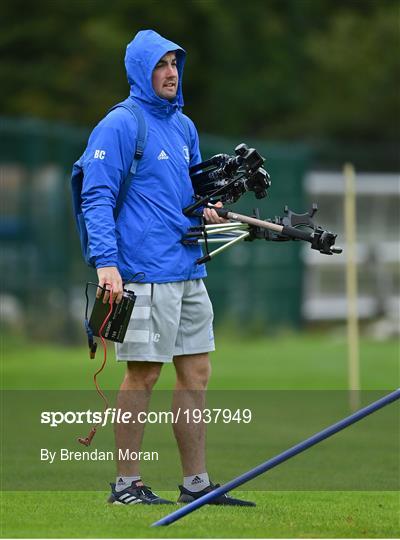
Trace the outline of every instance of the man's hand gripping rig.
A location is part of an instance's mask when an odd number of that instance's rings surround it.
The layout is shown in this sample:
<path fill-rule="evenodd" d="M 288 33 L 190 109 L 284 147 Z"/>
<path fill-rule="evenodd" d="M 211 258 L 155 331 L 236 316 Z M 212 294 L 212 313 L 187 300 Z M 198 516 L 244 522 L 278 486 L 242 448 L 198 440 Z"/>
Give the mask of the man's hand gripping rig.
<path fill-rule="evenodd" d="M 261 167 L 265 160 L 255 149 L 249 149 L 244 143 L 235 148 L 236 156 L 218 155 L 193 167 L 190 172 L 197 199 L 195 203 L 184 209 L 184 215 L 197 215 L 194 210 L 206 206 L 214 209 L 218 215 L 232 221 L 228 223 L 191 227 L 182 242 L 186 244 L 194 244 L 201 240 L 205 243 L 206 255 L 197 260 L 197 265 L 207 262 L 216 255 L 239 241 L 261 239 L 272 241 L 302 240 L 310 243 L 312 248 L 323 254 L 329 255 L 342 253 L 342 249 L 334 246 L 337 235 L 314 224 L 313 217 L 317 210 L 317 205 L 313 204 L 312 211 L 304 214 L 295 214 L 286 205 L 283 217 L 277 217 L 265 221 L 260 219 L 258 209 L 253 217 L 231 212 L 225 208 L 215 208 L 209 203 L 219 200 L 227 204 L 235 202 L 247 191 L 253 191 L 257 199 L 264 198 L 271 184 L 269 174 Z M 213 251 L 209 252 L 209 244 L 214 242 L 225 244 Z"/>

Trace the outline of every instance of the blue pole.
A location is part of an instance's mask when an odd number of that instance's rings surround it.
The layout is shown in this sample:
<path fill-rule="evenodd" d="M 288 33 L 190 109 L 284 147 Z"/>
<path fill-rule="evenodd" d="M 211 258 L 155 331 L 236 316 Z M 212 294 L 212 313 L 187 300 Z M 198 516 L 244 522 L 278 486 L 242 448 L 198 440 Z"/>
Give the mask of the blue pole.
<path fill-rule="evenodd" d="M 274 457 L 207 494 L 153 523 L 152 526 L 168 525 L 178 520 L 229 491 L 236 488 L 263 473 L 273 468 L 309 448 L 315 445 L 367 416 L 400 398 L 400 388 L 387 395 L 323 430 Z"/>

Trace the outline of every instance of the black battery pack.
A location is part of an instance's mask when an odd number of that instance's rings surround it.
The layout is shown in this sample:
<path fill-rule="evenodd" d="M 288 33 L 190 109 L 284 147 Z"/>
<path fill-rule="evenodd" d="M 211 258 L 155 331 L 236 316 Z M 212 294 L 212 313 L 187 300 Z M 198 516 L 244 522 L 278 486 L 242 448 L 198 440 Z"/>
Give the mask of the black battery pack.
<path fill-rule="evenodd" d="M 122 343 L 124 340 L 131 315 L 135 304 L 136 298 L 135 292 L 124 289 L 122 299 L 119 304 L 113 303 L 112 313 L 102 333 L 104 338 L 111 341 Z M 94 303 L 89 322 L 89 325 L 94 335 L 100 337 L 100 329 L 110 309 L 109 303 L 103 303 L 103 292 L 100 298 L 96 298 Z"/>

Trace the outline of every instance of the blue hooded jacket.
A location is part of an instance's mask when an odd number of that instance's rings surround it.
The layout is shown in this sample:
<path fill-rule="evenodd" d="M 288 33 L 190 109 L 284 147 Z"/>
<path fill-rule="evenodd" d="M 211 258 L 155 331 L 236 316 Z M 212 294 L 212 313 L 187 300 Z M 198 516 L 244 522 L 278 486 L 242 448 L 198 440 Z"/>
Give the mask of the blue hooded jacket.
<path fill-rule="evenodd" d="M 144 30 L 139 32 L 127 47 L 125 62 L 129 83 L 131 87 L 130 96 L 142 109 L 149 133 L 143 155 L 138 164 L 137 170 L 116 221 L 113 214 L 121 184 L 129 173 L 134 153 L 137 133 L 137 122 L 130 112 L 120 107 L 111 111 L 93 130 L 81 162 L 84 173 L 82 193 L 82 207 L 89 240 L 89 250 L 96 267 L 117 266 L 124 281 L 129 280 L 136 272 L 145 272 L 144 282 L 157 283 L 179 281 L 206 277 L 205 265 L 196 265 L 195 260 L 202 255 L 200 246 L 186 246 L 180 242 L 190 226 L 199 224 L 199 218 L 187 218 L 181 210 L 193 202 L 193 190 L 189 174 L 189 167 L 201 162 L 197 130 L 192 121 L 188 119 L 191 142 L 191 148 L 187 148 L 187 135 L 176 113 L 183 105 L 182 82 L 185 52 L 182 48 L 151 30 Z M 179 80 L 177 95 L 173 100 L 169 101 L 156 95 L 152 86 L 152 72 L 159 60 L 169 51 L 176 51 Z"/>

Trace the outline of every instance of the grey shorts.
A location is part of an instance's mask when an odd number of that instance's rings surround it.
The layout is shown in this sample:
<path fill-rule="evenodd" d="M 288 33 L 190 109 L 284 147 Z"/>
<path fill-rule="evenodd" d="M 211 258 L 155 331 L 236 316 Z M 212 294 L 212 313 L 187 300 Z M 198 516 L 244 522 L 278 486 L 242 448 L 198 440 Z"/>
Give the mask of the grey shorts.
<path fill-rule="evenodd" d="M 137 297 L 124 342 L 116 344 L 116 358 L 120 361 L 140 361 L 171 362 L 174 356 L 209 352 L 215 350 L 213 331 L 213 312 L 211 302 L 204 284 L 201 279 L 168 283 L 142 284 L 138 283 L 126 285 L 126 288 L 134 291 Z"/>

